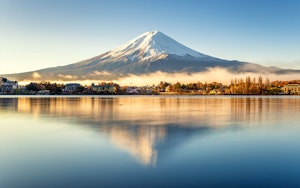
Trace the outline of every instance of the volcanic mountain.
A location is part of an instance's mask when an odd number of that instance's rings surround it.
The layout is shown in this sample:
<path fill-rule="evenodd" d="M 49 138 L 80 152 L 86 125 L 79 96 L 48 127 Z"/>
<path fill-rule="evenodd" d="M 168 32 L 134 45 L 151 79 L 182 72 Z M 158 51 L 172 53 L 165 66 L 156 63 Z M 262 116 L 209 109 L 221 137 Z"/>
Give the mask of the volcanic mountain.
<path fill-rule="evenodd" d="M 152 32 L 147 32 L 119 47 L 98 56 L 69 65 L 49 68 L 24 73 L 5 75 L 7 77 L 21 81 L 28 80 L 86 80 L 90 79 L 107 80 L 120 79 L 125 76 L 130 75 L 140 75 L 157 72 L 157 71 L 169 73 L 188 73 L 201 72 L 205 71 L 209 68 L 217 67 L 224 68 L 231 72 L 249 72 L 272 73 L 278 74 L 289 73 L 299 73 L 300 71 L 294 70 L 282 69 L 275 67 L 265 67 L 257 64 L 235 61 L 230 61 L 217 58 L 197 52 L 183 45 L 159 31 L 150 31 Z"/>

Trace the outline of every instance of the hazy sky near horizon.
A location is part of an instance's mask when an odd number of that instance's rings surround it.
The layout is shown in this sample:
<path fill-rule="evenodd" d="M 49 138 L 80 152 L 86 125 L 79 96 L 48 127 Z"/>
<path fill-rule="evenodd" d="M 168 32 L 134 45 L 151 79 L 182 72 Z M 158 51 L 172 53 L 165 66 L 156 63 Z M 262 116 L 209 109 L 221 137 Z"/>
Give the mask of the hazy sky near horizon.
<path fill-rule="evenodd" d="M 300 69 L 300 0 L 294 0 L 172 0 L 154 0 L 150 1 L 124 0 L 0 0 L 0 74 L 23 72 L 36 70 L 49 67 L 66 65 L 99 55 L 116 47 L 148 31 L 158 30 L 185 45 L 199 52 L 223 59 L 244 61 L 269 66 L 278 66 L 282 68 L 289 68 Z"/>

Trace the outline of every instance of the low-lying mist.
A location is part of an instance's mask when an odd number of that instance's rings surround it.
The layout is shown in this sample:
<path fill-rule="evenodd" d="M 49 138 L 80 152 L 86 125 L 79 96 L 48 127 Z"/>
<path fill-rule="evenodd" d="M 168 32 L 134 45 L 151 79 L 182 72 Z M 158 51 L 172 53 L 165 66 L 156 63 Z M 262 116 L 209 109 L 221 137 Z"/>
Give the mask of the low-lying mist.
<path fill-rule="evenodd" d="M 30 81 L 45 81 L 61 83 L 80 83 L 84 85 L 90 85 L 91 83 L 110 82 L 118 83 L 119 85 L 128 86 L 136 86 L 157 85 L 162 81 L 166 82 L 173 83 L 179 82 L 183 84 L 191 83 L 200 82 L 204 83 L 217 82 L 225 84 L 230 84 L 231 79 L 240 78 L 244 78 L 247 76 L 259 78 L 257 77 L 261 76 L 264 78 L 262 79 L 268 78 L 272 81 L 279 80 L 286 81 L 291 80 L 295 80 L 300 79 L 300 73 L 279 74 L 267 73 L 253 73 L 249 72 L 233 73 L 223 68 L 209 68 L 206 72 L 186 73 L 168 73 L 159 71 L 152 73 L 139 75 L 135 74 L 131 74 L 124 76 L 120 76 L 116 79 L 110 79 L 112 73 L 106 72 L 101 72 L 101 74 L 97 71 L 91 74 L 83 76 L 61 75 L 61 74 L 55 79 L 48 80 L 43 80 L 43 75 L 39 73 L 34 72 L 32 76 L 36 79 Z M 31 82 L 28 80 L 18 82 L 21 84 L 25 84 Z"/>

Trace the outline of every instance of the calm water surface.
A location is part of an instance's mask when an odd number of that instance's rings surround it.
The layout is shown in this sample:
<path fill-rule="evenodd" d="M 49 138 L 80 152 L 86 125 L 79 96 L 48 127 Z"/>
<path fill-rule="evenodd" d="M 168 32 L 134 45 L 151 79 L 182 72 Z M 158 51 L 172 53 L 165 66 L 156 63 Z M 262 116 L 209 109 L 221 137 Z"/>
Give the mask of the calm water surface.
<path fill-rule="evenodd" d="M 192 97 L 124 96 L 112 97 L 108 96 L 66 97 L 19 97 L 0 96 L 0 188 L 63 187 L 210 187 L 300 187 L 300 97 Z"/>

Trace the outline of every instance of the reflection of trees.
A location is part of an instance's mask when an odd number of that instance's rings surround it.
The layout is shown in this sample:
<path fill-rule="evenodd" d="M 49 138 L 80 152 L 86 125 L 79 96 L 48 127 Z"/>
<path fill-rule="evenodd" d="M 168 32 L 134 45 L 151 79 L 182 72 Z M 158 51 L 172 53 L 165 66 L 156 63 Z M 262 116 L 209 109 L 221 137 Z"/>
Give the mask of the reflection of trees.
<path fill-rule="evenodd" d="M 261 118 L 262 112 L 262 108 L 263 110 L 262 103 L 262 98 L 242 97 L 234 97 L 236 98 L 231 98 L 231 116 L 232 121 L 237 123 L 242 122 L 246 122 L 247 124 L 255 122 L 260 122 L 262 117 Z"/>
<path fill-rule="evenodd" d="M 230 103 L 231 118 L 233 122 L 240 123 L 238 122 L 243 122 L 243 124 L 257 124 L 260 122 L 264 121 L 272 122 L 281 121 L 281 118 L 286 118 L 291 116 L 287 113 L 293 108 L 292 112 L 300 112 L 300 100 L 297 98 L 286 98 L 264 97 L 233 97 L 235 98 L 230 98 L 231 102 Z"/>

